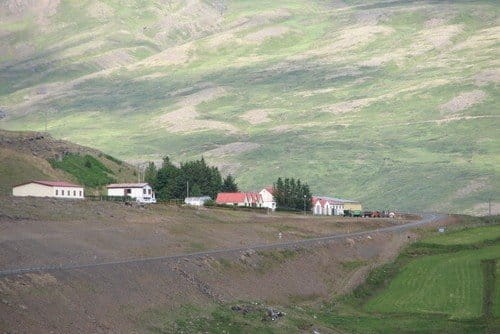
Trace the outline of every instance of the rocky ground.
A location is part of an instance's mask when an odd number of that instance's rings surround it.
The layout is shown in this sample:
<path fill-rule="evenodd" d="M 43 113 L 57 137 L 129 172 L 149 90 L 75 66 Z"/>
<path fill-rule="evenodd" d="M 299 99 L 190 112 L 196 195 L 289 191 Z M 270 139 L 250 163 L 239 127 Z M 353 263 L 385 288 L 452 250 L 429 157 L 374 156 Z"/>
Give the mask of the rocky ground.
<path fill-rule="evenodd" d="M 279 304 L 284 305 L 310 299 L 327 300 L 330 296 L 346 293 L 359 284 L 373 267 L 394 258 L 401 246 L 417 237 L 416 232 L 377 232 L 376 229 L 406 222 L 402 220 L 329 218 L 306 217 L 293 214 L 266 214 L 216 209 L 194 209 L 170 206 L 126 207 L 121 204 L 104 202 L 43 200 L 2 197 L 0 208 L 0 269 L 8 269 L 56 264 L 82 264 L 179 254 L 217 248 L 240 247 L 245 249 L 221 254 L 179 257 L 174 259 L 154 259 L 63 270 L 43 271 L 0 277 L 0 329 L 9 332 L 93 332 L 97 333 L 144 332 L 160 309 L 166 317 L 173 316 L 179 307 L 187 305 L 229 304 L 242 300 L 258 300 L 266 305 Z M 276 234 L 282 231 L 283 241 L 288 241 L 372 229 L 373 233 L 303 246 L 261 250 L 253 249 L 252 245 L 279 241 Z"/>

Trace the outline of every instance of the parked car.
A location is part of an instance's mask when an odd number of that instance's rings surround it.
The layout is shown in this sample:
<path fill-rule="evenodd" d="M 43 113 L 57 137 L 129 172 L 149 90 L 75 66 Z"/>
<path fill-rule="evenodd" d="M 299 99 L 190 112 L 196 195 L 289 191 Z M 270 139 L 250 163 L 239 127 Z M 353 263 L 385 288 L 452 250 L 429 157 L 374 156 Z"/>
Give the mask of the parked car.
<path fill-rule="evenodd" d="M 137 197 L 136 200 L 136 202 L 140 203 L 144 203 L 146 204 L 153 203 L 151 204 L 157 203 L 156 198 L 154 197 Z"/>

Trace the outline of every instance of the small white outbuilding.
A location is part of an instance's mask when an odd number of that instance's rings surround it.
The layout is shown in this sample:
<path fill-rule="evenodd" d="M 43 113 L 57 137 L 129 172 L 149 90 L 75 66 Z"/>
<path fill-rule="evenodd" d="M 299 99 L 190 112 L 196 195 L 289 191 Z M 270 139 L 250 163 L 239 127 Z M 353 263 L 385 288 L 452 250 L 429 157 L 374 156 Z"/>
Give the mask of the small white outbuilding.
<path fill-rule="evenodd" d="M 28 197 L 28 196 L 39 197 L 65 198 L 66 199 L 84 199 L 84 188 L 80 185 L 70 183 L 62 181 L 30 181 L 25 183 L 17 185 L 13 187 L 13 196 Z"/>
<path fill-rule="evenodd" d="M 121 197 L 127 196 L 141 203 L 156 203 L 155 194 L 151 186 L 147 183 L 125 183 L 121 184 L 108 184 L 107 189 L 108 196 L 112 196 Z"/>
<path fill-rule="evenodd" d="M 199 197 L 189 197 L 185 198 L 185 204 L 193 206 L 203 206 L 207 201 L 211 200 L 211 197 L 207 196 L 203 196 Z"/>

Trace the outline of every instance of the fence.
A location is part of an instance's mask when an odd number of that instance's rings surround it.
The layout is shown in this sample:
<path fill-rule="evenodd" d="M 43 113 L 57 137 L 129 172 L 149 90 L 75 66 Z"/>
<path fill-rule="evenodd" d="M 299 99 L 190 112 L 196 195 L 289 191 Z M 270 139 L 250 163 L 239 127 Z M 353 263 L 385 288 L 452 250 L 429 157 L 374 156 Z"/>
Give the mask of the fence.
<path fill-rule="evenodd" d="M 106 201 L 123 202 L 127 202 L 133 200 L 131 197 L 127 196 L 116 196 L 98 195 L 85 195 L 85 198 L 92 201 Z"/>

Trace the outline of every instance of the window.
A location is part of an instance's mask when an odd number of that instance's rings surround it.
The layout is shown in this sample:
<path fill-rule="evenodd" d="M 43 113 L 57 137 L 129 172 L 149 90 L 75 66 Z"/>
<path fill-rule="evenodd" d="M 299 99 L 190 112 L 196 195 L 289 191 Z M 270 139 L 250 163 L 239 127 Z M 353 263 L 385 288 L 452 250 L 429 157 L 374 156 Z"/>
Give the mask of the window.
<path fill-rule="evenodd" d="M 152 194 L 152 190 L 150 189 L 148 189 L 148 194 Z"/>
<path fill-rule="evenodd" d="M 73 196 L 76 196 L 76 190 L 73 191 Z"/>
<path fill-rule="evenodd" d="M 64 196 L 64 190 L 61 190 L 61 195 Z"/>
<path fill-rule="evenodd" d="M 58 189 L 55 190 L 55 195 L 58 196 Z"/>
<path fill-rule="evenodd" d="M 82 197 L 82 191 L 79 191 L 79 196 Z"/>
<path fill-rule="evenodd" d="M 130 189 L 126 189 L 126 194 L 131 194 L 132 190 Z"/>
<path fill-rule="evenodd" d="M 147 192 L 147 190 L 145 189 L 143 189 L 143 194 L 146 194 Z"/>

